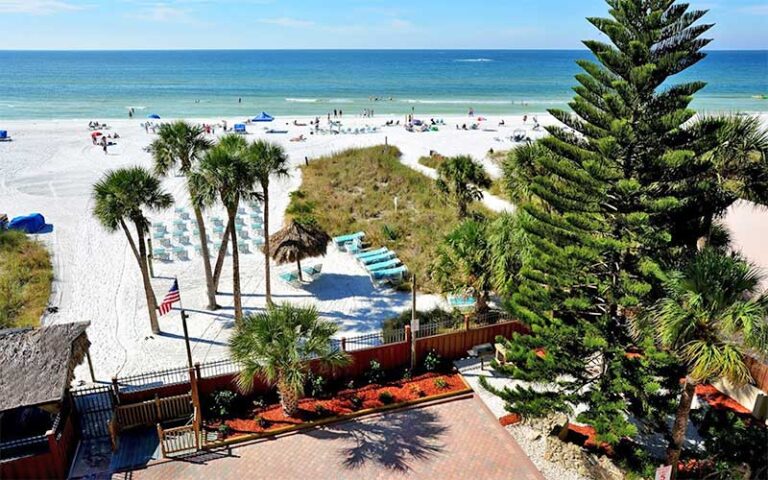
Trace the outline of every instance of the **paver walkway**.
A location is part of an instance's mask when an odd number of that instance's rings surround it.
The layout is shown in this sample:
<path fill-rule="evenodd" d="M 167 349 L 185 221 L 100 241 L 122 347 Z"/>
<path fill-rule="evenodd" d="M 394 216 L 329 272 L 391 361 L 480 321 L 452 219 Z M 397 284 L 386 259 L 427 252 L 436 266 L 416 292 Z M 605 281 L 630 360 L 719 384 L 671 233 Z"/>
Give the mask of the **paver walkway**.
<path fill-rule="evenodd" d="M 464 399 L 359 419 L 233 448 L 230 455 L 227 451 L 209 452 L 184 460 L 154 462 L 146 469 L 115 476 L 114 478 L 149 479 L 216 479 L 224 480 L 267 479 L 273 480 L 310 479 L 457 479 L 480 478 L 490 480 L 540 480 L 544 478 L 520 448 L 475 396 Z"/>

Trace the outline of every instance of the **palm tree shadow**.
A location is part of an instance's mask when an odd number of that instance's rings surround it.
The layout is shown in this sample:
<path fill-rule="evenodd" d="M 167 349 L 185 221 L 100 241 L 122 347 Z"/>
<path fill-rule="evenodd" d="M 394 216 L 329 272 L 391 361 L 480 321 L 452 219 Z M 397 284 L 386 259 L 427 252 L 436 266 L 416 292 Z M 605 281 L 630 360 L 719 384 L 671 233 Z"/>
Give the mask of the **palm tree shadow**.
<path fill-rule="evenodd" d="M 426 409 L 414 409 L 389 413 L 370 421 L 352 421 L 308 432 L 307 434 L 320 439 L 342 439 L 354 444 L 341 450 L 344 457 L 343 466 L 348 469 L 359 469 L 367 463 L 372 462 L 393 471 L 408 472 L 412 470 L 409 462 L 415 460 L 421 461 L 428 460 L 445 450 L 445 446 L 440 439 L 448 431 L 449 427 L 441 423 L 437 415 Z"/>

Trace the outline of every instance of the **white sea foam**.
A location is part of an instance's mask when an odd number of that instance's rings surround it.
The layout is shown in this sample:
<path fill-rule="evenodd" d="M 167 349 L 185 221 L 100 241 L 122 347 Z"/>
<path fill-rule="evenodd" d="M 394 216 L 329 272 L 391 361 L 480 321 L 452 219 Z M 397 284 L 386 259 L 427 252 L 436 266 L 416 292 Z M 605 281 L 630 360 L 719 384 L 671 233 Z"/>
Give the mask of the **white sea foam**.
<path fill-rule="evenodd" d="M 449 105 L 511 105 L 517 103 L 510 100 L 481 100 L 455 99 L 406 99 L 401 102 L 412 104 L 438 105 L 442 104 Z"/>
<path fill-rule="evenodd" d="M 291 103 L 318 103 L 320 100 L 316 98 L 285 98 L 285 101 Z"/>
<path fill-rule="evenodd" d="M 13 108 L 15 108 L 15 105 L 11 104 L 4 103 L 0 103 L 0 107 Z"/>
<path fill-rule="evenodd" d="M 468 59 L 454 59 L 454 62 L 469 63 L 481 63 L 494 62 L 494 60 L 493 59 L 485 58 L 470 58 Z"/>
<path fill-rule="evenodd" d="M 145 106 L 127 106 L 124 108 L 128 109 L 141 110 L 145 110 L 148 108 Z"/>

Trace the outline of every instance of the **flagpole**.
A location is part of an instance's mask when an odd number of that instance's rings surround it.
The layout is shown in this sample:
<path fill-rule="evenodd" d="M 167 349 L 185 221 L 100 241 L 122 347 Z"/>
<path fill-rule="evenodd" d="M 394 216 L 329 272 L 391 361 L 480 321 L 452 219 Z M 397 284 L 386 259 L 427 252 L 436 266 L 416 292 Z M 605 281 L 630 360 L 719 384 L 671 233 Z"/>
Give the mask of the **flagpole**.
<path fill-rule="evenodd" d="M 179 306 L 181 313 L 181 317 L 182 321 L 185 344 L 188 362 L 188 366 L 190 369 L 193 368 L 192 358 L 187 323 L 187 315 L 183 307 L 180 291 L 180 287 L 178 283 L 178 278 L 174 278 L 178 289 L 179 295 Z"/>

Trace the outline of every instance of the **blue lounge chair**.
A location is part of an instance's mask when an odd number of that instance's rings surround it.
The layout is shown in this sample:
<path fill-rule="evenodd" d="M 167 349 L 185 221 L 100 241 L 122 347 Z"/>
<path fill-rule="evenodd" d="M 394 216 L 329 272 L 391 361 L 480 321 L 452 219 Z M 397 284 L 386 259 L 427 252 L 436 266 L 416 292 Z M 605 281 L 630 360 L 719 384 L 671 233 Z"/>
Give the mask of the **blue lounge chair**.
<path fill-rule="evenodd" d="M 374 264 L 368 265 L 366 267 L 369 272 L 374 272 L 393 268 L 397 267 L 401 263 L 398 258 L 394 258 L 394 259 Z"/>
<path fill-rule="evenodd" d="M 161 248 L 158 248 L 153 250 L 152 254 L 153 258 L 158 260 L 165 261 L 170 261 L 170 257 L 168 253 L 165 249 Z"/>
<path fill-rule="evenodd" d="M 372 276 L 375 281 L 390 281 L 402 279 L 407 271 L 407 267 L 403 266 L 395 268 L 383 270 L 375 272 L 372 272 Z"/>
<path fill-rule="evenodd" d="M 363 238 L 366 234 L 363 232 L 357 232 L 355 233 L 341 236 L 332 238 L 334 242 L 337 246 L 341 246 L 351 241 Z"/>
<path fill-rule="evenodd" d="M 391 251 L 387 251 L 389 252 L 378 255 L 364 258 L 359 261 L 364 265 L 370 265 L 378 263 L 389 260 L 396 257 L 395 252 Z"/>
<path fill-rule="evenodd" d="M 389 249 L 387 248 L 382 248 L 374 250 L 360 253 L 354 256 L 359 260 L 375 256 L 380 255 L 389 251 Z"/>

